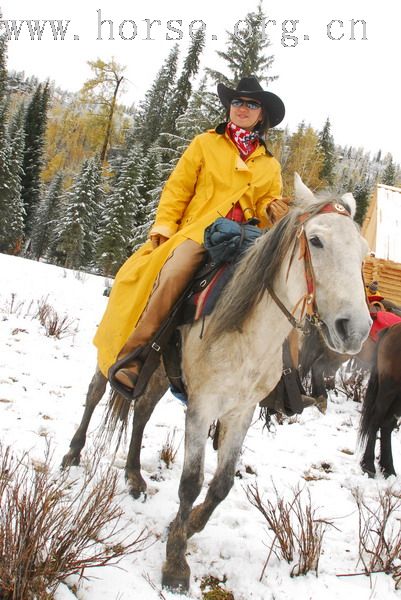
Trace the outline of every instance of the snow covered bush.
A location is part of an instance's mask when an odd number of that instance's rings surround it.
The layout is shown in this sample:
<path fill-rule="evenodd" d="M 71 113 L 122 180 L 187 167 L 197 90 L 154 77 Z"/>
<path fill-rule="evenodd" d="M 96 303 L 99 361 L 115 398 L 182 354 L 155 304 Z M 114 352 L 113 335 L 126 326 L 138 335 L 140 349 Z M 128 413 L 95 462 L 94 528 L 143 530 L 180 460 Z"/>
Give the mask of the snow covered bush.
<path fill-rule="evenodd" d="M 138 533 L 126 532 L 121 523 L 122 512 L 115 500 L 117 489 L 117 473 L 110 467 L 105 470 L 99 469 L 99 459 L 92 461 L 93 466 L 74 481 L 68 472 L 61 473 L 52 469 L 49 445 L 43 462 L 31 461 L 28 452 L 19 457 L 12 453 L 11 448 L 0 446 L 0 599 L 5 600 L 15 600 L 52 599 L 59 584 L 72 574 L 82 577 L 87 568 L 115 564 L 125 555 L 141 551 L 150 543 L 150 534 L 144 529 Z"/>

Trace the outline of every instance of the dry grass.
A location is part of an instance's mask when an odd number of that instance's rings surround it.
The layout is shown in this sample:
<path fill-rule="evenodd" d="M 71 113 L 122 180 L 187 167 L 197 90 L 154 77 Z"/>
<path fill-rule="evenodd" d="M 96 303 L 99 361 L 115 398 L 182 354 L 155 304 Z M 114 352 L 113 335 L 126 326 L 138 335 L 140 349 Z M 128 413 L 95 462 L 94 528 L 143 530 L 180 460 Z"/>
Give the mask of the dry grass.
<path fill-rule="evenodd" d="M 200 588 L 202 593 L 202 600 L 235 600 L 233 593 L 225 588 L 226 578 L 225 576 L 221 580 L 213 576 L 209 575 L 204 577 L 203 577 L 200 584 Z"/>
<path fill-rule="evenodd" d="M 47 301 L 47 299 L 42 298 L 38 303 L 37 313 L 33 316 L 38 319 L 45 330 L 46 336 L 60 339 L 75 334 L 77 331 L 76 321 L 67 315 L 61 316 Z"/>
<path fill-rule="evenodd" d="M 85 473 L 80 481 L 72 481 L 67 473 L 53 473 L 49 446 L 42 463 L 32 464 L 27 453 L 17 458 L 8 447 L 0 447 L 0 599 L 5 600 L 45 600 L 53 598 L 58 585 L 70 575 L 83 576 L 88 567 L 98 567 L 118 563 L 123 556 L 141 551 L 150 543 L 150 534 L 144 530 L 137 533 L 124 531 L 121 522 L 122 510 L 115 501 L 117 490 L 117 473 L 111 468 L 95 474 L 100 459 L 95 460 L 92 468 Z"/>
<path fill-rule="evenodd" d="M 290 563 L 296 562 L 291 571 L 291 576 L 298 576 L 313 571 L 318 575 L 318 566 L 322 548 L 322 543 L 325 531 L 330 522 L 316 517 L 316 510 L 312 506 L 309 490 L 304 500 L 302 491 L 298 488 L 292 490 L 292 499 L 287 502 L 278 493 L 275 487 L 275 502 L 268 500 L 264 502 L 260 496 L 257 484 L 249 486 L 246 491 L 248 500 L 265 518 L 268 528 L 273 534 L 267 558 L 260 577 L 262 579 L 272 553 L 279 559 L 283 559 Z"/>
<path fill-rule="evenodd" d="M 366 574 L 381 572 L 392 574 L 396 589 L 401 588 L 401 496 L 399 491 L 389 488 L 378 492 L 378 496 L 375 502 L 365 500 L 361 491 L 357 489 L 353 490 L 353 495 L 358 508 L 359 520 L 359 558 L 363 565 Z"/>
<path fill-rule="evenodd" d="M 174 462 L 178 451 L 179 445 L 175 446 L 175 438 L 176 430 L 174 429 L 172 433 L 168 432 L 166 439 L 162 448 L 160 451 L 160 460 L 165 464 L 168 469 Z"/>
<path fill-rule="evenodd" d="M 46 336 L 50 337 L 54 337 L 58 339 L 73 335 L 77 332 L 78 321 L 66 315 L 61 316 L 48 302 L 48 297 L 43 297 L 36 302 L 36 309 L 34 300 L 27 301 L 23 300 L 17 300 L 16 293 L 11 293 L 10 299 L 6 301 L 0 309 L 0 311 L 8 315 L 25 318 L 38 319 L 42 326 L 44 327 Z M 20 332 L 24 332 L 29 333 L 25 329 L 17 328 L 12 331 L 13 335 Z"/>
<path fill-rule="evenodd" d="M 348 362 L 338 373 L 338 382 L 336 388 L 336 392 L 340 392 L 346 395 L 347 398 L 357 402 L 362 402 L 366 392 L 368 371 L 358 366 L 351 362 L 351 369 Z"/>
<path fill-rule="evenodd" d="M 25 317 L 29 315 L 32 307 L 33 301 L 30 301 L 26 307 L 26 301 L 21 301 L 17 299 L 17 295 L 14 293 L 10 293 L 10 299 L 5 301 L 4 305 L 0 308 L 0 312 L 2 312 L 9 315 L 13 315 L 17 317 L 21 317 L 21 316 Z"/>

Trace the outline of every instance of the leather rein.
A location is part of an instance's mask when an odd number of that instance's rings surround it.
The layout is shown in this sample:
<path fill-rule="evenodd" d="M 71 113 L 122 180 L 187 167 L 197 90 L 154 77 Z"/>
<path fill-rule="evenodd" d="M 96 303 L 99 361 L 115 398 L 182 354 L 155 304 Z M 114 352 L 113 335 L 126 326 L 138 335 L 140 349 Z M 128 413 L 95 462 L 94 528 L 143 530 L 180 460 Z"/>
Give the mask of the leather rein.
<path fill-rule="evenodd" d="M 342 204 L 334 202 L 330 202 L 326 204 L 316 213 L 305 212 L 298 217 L 298 221 L 300 225 L 297 231 L 296 238 L 287 273 L 288 279 L 288 273 L 295 255 L 296 246 L 298 241 L 300 250 L 298 260 L 304 259 L 305 276 L 307 291 L 296 304 L 291 312 L 286 308 L 270 286 L 267 287 L 269 294 L 275 303 L 291 324 L 293 328 L 301 329 L 304 334 L 308 333 L 311 324 L 321 326 L 323 322 L 319 315 L 316 300 L 316 288 L 315 277 L 309 245 L 304 228 L 304 224 L 311 218 L 320 214 L 329 213 L 335 213 L 349 217 L 352 216 Z M 301 317 L 297 319 L 294 314 L 301 305 Z"/>

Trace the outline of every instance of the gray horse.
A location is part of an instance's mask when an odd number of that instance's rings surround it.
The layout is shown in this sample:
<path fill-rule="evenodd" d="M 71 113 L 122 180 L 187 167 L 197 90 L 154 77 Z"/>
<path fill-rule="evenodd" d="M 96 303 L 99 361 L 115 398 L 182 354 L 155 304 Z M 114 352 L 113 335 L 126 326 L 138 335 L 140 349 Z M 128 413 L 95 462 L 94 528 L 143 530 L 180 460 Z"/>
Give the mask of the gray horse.
<path fill-rule="evenodd" d="M 203 336 L 200 322 L 182 327 L 182 369 L 188 394 L 188 408 L 186 414 L 185 457 L 179 488 L 179 507 L 176 517 L 170 525 L 162 581 L 166 588 L 185 591 L 189 588 L 190 570 L 185 556 L 188 538 L 203 529 L 215 508 L 227 495 L 233 484 L 237 460 L 256 406 L 277 385 L 282 373 L 282 345 L 294 325 L 301 327 L 306 313 L 319 324 L 326 343 L 333 351 L 351 354 L 359 352 L 371 326 L 361 273 L 362 262 L 368 248 L 351 217 L 356 209 L 351 193 L 336 201 L 331 197 L 319 201 L 296 174 L 295 179 L 296 207 L 270 231 L 261 236 L 244 256 L 220 298 L 214 312 L 206 321 Z M 159 400 L 167 388 L 166 378 L 159 368 L 153 376 L 144 395 L 136 401 L 132 435 L 125 471 L 131 494 L 136 498 L 147 489 L 140 471 L 140 453 L 144 428 Z M 90 418 L 106 387 L 106 378 L 97 370 L 90 385 L 83 419 L 63 460 L 64 466 L 78 464 Z M 211 423 L 218 419 L 220 424 L 218 442 L 218 464 L 204 501 L 193 507 L 203 485 L 205 447 Z M 114 403 L 113 414 L 128 419 L 127 401 L 118 398 Z"/>

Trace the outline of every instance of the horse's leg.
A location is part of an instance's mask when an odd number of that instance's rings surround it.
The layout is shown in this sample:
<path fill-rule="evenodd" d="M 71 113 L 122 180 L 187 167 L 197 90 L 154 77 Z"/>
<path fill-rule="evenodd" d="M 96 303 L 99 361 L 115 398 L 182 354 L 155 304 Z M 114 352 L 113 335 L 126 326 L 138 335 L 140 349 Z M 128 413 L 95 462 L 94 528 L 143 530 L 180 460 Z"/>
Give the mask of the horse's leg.
<path fill-rule="evenodd" d="M 62 468 L 79 465 L 80 461 L 80 453 L 85 444 L 87 430 L 93 413 L 95 409 L 105 392 L 107 381 L 106 377 L 101 372 L 98 368 L 97 368 L 88 388 L 85 407 L 82 419 L 80 424 L 70 443 L 70 448 L 67 454 L 62 458 Z"/>
<path fill-rule="evenodd" d="M 201 416 L 198 408 L 192 409 L 190 404 L 186 417 L 185 448 L 184 464 L 179 487 L 179 496 L 180 502 L 179 509 L 175 518 L 170 525 L 166 549 L 166 560 L 163 566 L 162 581 L 162 586 L 179 591 L 185 591 L 189 589 L 190 569 L 185 557 L 187 545 L 187 526 L 188 518 L 194 502 L 199 494 L 203 483 L 205 446 L 209 430 L 210 422 L 205 416 Z"/>
<path fill-rule="evenodd" d="M 392 417 L 391 423 L 387 424 L 381 428 L 380 443 L 380 458 L 379 462 L 381 470 L 383 474 L 386 478 L 392 475 L 396 475 L 393 463 L 391 440 L 392 431 L 396 427 L 397 421 L 396 417 Z"/>
<path fill-rule="evenodd" d="M 233 486 L 236 467 L 239 454 L 247 431 L 250 425 L 254 410 L 253 406 L 247 412 L 240 416 L 237 414 L 224 417 L 220 421 L 218 456 L 218 466 L 211 482 L 206 496 L 204 502 L 194 508 L 191 512 L 188 524 L 188 538 L 197 532 L 201 531 L 205 526 L 214 510 L 225 498 Z"/>
<path fill-rule="evenodd" d="M 375 455 L 374 457 L 376 440 L 377 430 L 376 428 L 371 428 L 368 434 L 365 448 L 362 459 L 360 463 L 363 472 L 367 474 L 370 478 L 374 478 L 376 473 L 375 464 Z"/>
<path fill-rule="evenodd" d="M 140 454 L 142 445 L 143 434 L 145 427 L 151 416 L 155 407 L 167 389 L 167 381 L 161 366 L 152 377 L 149 383 L 146 391 L 136 402 L 134 412 L 132 433 L 125 470 L 125 475 L 130 494 L 136 499 L 146 492 L 147 485 L 141 474 Z"/>
<path fill-rule="evenodd" d="M 316 398 L 324 398 L 327 400 L 328 395 L 325 384 L 324 375 L 324 362 L 323 357 L 319 357 L 313 364 L 311 368 L 311 391 L 312 397 Z"/>

